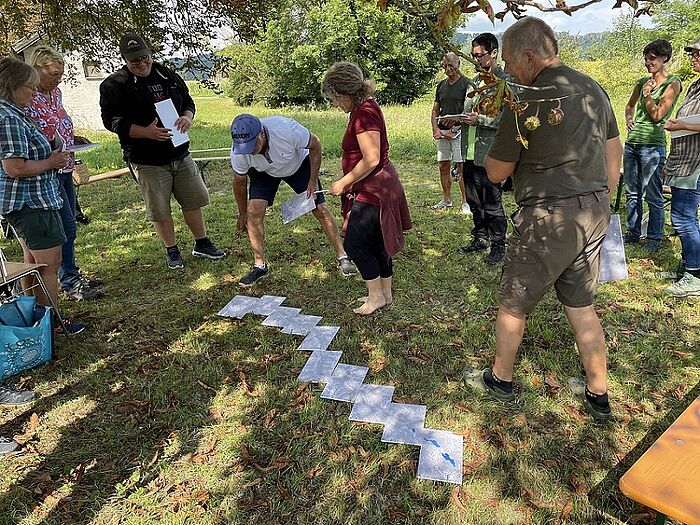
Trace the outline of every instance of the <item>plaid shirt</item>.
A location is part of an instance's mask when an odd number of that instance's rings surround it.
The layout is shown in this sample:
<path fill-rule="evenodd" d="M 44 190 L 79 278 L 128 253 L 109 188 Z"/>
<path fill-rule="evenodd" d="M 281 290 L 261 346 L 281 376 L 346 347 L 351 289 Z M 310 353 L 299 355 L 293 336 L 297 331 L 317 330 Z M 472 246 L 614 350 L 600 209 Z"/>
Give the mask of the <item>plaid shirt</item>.
<path fill-rule="evenodd" d="M 0 98 L 0 159 L 19 158 L 30 160 L 42 160 L 48 158 L 52 151 L 51 146 L 38 127 L 25 117 L 24 112 L 17 106 L 4 98 Z M 0 161 L 0 214 L 4 215 L 20 209 L 25 205 L 31 208 L 39 209 L 58 210 L 62 208 L 63 202 L 60 195 L 56 170 L 48 170 L 36 176 L 16 178 L 10 177 L 4 170 Z"/>

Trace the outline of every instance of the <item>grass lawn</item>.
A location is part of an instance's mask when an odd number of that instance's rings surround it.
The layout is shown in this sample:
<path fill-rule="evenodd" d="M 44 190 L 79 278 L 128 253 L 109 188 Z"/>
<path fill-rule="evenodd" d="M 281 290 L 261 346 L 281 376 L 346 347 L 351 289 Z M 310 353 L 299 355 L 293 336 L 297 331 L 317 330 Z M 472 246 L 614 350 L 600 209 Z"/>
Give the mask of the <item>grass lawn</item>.
<path fill-rule="evenodd" d="M 279 203 L 292 195 L 285 186 L 266 222 L 271 279 L 243 292 L 236 284 L 252 262 L 248 239 L 235 233 L 236 210 L 231 193 L 231 172 L 226 163 L 211 164 L 205 173 L 212 201 L 205 214 L 212 238 L 231 255 L 214 263 L 189 256 L 192 240 L 177 210 L 174 215 L 187 269 L 179 272 L 167 271 L 164 250 L 147 222 L 136 185 L 127 177 L 82 187 L 78 196 L 92 223 L 79 227 L 78 260 L 84 274 L 105 279 L 105 299 L 63 305 L 69 314 L 91 325 L 82 335 L 59 339 L 55 361 L 18 377 L 12 383 L 37 390 L 40 399 L 28 407 L 0 412 L 0 435 L 16 435 L 22 451 L 0 463 L 0 524 L 370 524 L 653 523 L 651 512 L 634 505 L 619 492 L 616 481 L 700 392 L 700 315 L 697 301 L 668 299 L 652 272 L 676 266 L 680 248 L 677 237 L 669 237 L 660 253 L 649 259 L 636 246 L 629 249 L 630 280 L 600 286 L 598 306 L 608 342 L 614 420 L 605 426 L 592 423 L 564 387 L 567 378 L 582 374 L 571 331 L 553 294 L 546 297 L 529 320 L 516 371 L 518 402 L 509 407 L 466 392 L 459 382 L 464 364 L 485 365 L 492 361 L 499 269 L 484 265 L 481 256 L 460 256 L 455 249 L 467 241 L 472 222 L 455 211 L 437 212 L 429 207 L 440 198 L 428 123 L 429 100 L 408 108 L 387 108 L 392 156 L 406 188 L 415 225 L 395 263 L 395 304 L 362 320 L 350 311 L 365 288 L 360 279 L 344 279 L 336 268 L 334 254 L 310 214 L 284 227 L 279 218 Z M 381 426 L 348 422 L 350 405 L 320 400 L 321 386 L 301 385 L 295 380 L 308 355 L 295 349 L 302 339 L 262 325 L 259 315 L 233 321 L 218 318 L 215 313 L 238 293 L 287 295 L 287 304 L 341 328 L 332 348 L 344 351 L 342 362 L 370 366 L 367 382 L 396 386 L 394 401 L 428 405 L 427 425 L 464 435 L 464 484 L 458 486 L 416 480 L 417 447 L 381 444 Z M 202 98 L 191 142 L 194 149 L 229 146 L 228 124 L 240 109 L 224 99 Z M 339 145 L 346 119 L 339 111 L 284 111 L 310 127 L 324 142 L 324 185 L 340 172 Z M 82 155 L 94 173 L 120 165 L 118 144 L 108 135 L 92 135 L 106 146 Z M 17 245 L 3 240 L 1 246 L 13 261 L 22 257 Z M 329 197 L 331 209 L 339 216 L 337 198 Z M 511 213 L 515 206 L 509 194 L 505 204 Z M 273 111 L 252 108 L 259 115 Z"/>

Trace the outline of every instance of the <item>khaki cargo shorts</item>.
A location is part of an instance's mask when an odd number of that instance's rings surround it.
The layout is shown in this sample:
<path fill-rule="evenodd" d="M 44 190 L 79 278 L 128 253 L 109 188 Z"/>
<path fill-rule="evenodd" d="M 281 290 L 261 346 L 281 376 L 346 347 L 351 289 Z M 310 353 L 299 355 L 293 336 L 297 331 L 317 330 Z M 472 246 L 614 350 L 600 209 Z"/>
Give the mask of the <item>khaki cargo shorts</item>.
<path fill-rule="evenodd" d="M 521 207 L 513 215 L 513 233 L 509 238 L 500 286 L 500 304 L 515 313 L 529 314 L 549 289 L 554 285 L 559 301 L 565 306 L 579 308 L 593 305 L 599 273 L 600 250 L 608 228 L 610 217 L 609 197 L 603 191 L 560 200 L 550 205 Z"/>
<path fill-rule="evenodd" d="M 142 164 L 131 164 L 145 202 L 148 220 L 154 222 L 161 222 L 171 217 L 171 197 L 173 195 L 184 211 L 195 210 L 207 205 L 209 201 L 209 195 L 199 170 L 192 157 L 188 155 L 184 159 L 172 162 L 168 164 L 155 166 Z"/>

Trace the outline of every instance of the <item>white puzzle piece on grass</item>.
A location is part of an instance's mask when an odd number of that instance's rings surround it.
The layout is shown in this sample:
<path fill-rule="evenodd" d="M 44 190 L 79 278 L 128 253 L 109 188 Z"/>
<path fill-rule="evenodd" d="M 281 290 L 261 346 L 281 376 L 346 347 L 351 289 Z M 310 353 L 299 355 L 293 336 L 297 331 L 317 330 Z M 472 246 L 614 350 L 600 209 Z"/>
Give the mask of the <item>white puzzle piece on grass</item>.
<path fill-rule="evenodd" d="M 364 381 L 369 369 L 366 367 L 344 364 L 338 364 L 328 382 L 325 388 L 321 394 L 321 398 L 353 403 L 360 388 Z"/>
<path fill-rule="evenodd" d="M 394 391 L 394 387 L 381 385 L 369 384 L 363 384 L 359 390 L 349 416 L 349 420 L 356 421 L 384 424 L 388 416 L 388 410 Z"/>
<path fill-rule="evenodd" d="M 306 198 L 306 190 L 291 199 L 281 204 L 280 206 L 281 218 L 284 225 L 316 208 L 315 200 L 316 196 L 314 193 L 310 198 Z"/>
<path fill-rule="evenodd" d="M 424 424 L 427 408 L 425 405 L 391 403 L 388 410 L 389 416 L 385 424 L 381 440 L 383 442 L 408 444 L 421 446 L 425 443 L 423 439 L 426 435 Z"/>
<path fill-rule="evenodd" d="M 282 333 L 305 336 L 321 321 L 322 317 L 318 316 L 304 315 L 300 314 L 292 318 L 291 322 L 283 328 Z"/>
<path fill-rule="evenodd" d="M 611 216 L 608 231 L 601 247 L 599 273 L 599 282 L 603 283 L 627 279 L 628 275 L 621 225 L 619 215 L 615 214 Z"/>
<path fill-rule="evenodd" d="M 419 458 L 417 474 L 417 478 L 460 484 L 462 483 L 463 454 L 463 437 L 450 432 L 430 429 L 426 429 L 423 438 L 424 443 L 421 447 Z"/>
<path fill-rule="evenodd" d="M 342 355 L 342 351 L 319 351 L 312 352 L 305 365 L 298 376 L 298 380 L 301 382 L 327 383 L 338 363 Z"/>
<path fill-rule="evenodd" d="M 242 318 L 247 313 L 251 312 L 258 300 L 258 298 L 240 295 L 237 295 L 232 299 L 219 311 L 217 315 L 224 317 Z"/>
<path fill-rule="evenodd" d="M 290 321 L 290 320 L 301 312 L 301 308 L 294 308 L 281 306 L 274 310 L 273 310 L 261 324 L 266 326 L 285 327 Z"/>
<path fill-rule="evenodd" d="M 316 326 L 309 332 L 299 347 L 299 350 L 306 350 L 310 351 L 319 350 L 326 350 L 340 329 L 338 326 Z"/>
<path fill-rule="evenodd" d="M 259 315 L 269 315 L 281 305 L 286 298 L 287 297 L 264 295 L 259 298 L 251 313 Z"/>

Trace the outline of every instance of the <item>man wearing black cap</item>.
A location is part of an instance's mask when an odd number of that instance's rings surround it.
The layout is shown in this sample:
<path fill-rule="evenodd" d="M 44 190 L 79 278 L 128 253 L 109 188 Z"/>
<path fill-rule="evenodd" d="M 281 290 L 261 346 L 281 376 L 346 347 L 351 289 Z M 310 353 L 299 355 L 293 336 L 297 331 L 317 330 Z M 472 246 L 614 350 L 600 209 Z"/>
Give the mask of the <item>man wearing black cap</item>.
<path fill-rule="evenodd" d="M 222 259 L 226 254 L 215 246 L 207 236 L 201 208 L 209 203 L 208 191 L 189 152 L 189 142 L 177 146 L 173 146 L 171 130 L 163 127 L 156 113 L 155 103 L 171 99 L 179 116 L 175 123 L 177 130 L 185 133 L 191 127 L 195 112 L 195 105 L 183 80 L 176 74 L 162 65 L 153 61 L 148 46 L 139 35 L 128 33 L 120 39 L 120 53 L 127 64 L 103 81 L 100 87 L 100 102 L 102 118 L 105 127 L 119 136 L 125 159 L 137 178 L 145 203 L 148 217 L 167 250 L 167 264 L 170 269 L 184 269 L 184 262 L 176 242 L 170 200 L 172 194 L 182 208 L 184 220 L 196 239 L 191 255 L 212 259 Z"/>
<path fill-rule="evenodd" d="M 248 113 L 236 116 L 231 126 L 233 145 L 231 152 L 231 162 L 234 173 L 233 188 L 239 211 L 238 230 L 248 232 L 254 256 L 254 265 L 250 272 L 239 281 L 240 286 L 248 287 L 269 276 L 270 271 L 264 256 L 264 215 L 266 208 L 273 203 L 279 184 L 283 180 L 298 194 L 306 191 L 308 198 L 320 189 L 318 177 L 321 160 L 321 145 L 318 137 L 292 119 L 279 116 L 273 116 L 260 119 Z M 339 235 L 337 223 L 327 207 L 322 193 L 316 193 L 314 215 L 320 223 L 324 232 L 336 251 L 340 268 L 345 276 L 355 275 L 357 270 L 344 251 Z M 247 193 L 248 178 L 250 182 L 249 197 Z"/>

